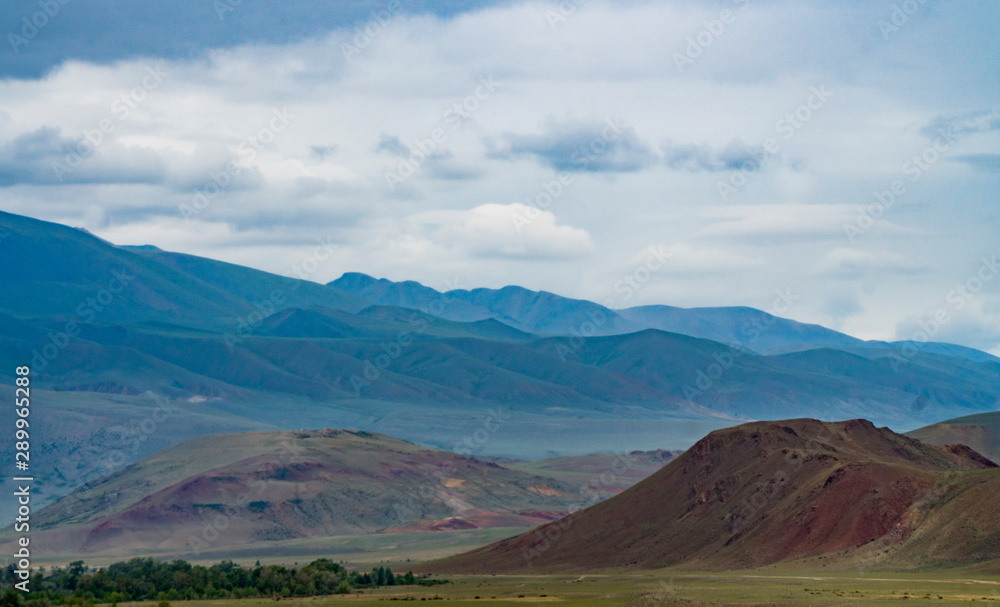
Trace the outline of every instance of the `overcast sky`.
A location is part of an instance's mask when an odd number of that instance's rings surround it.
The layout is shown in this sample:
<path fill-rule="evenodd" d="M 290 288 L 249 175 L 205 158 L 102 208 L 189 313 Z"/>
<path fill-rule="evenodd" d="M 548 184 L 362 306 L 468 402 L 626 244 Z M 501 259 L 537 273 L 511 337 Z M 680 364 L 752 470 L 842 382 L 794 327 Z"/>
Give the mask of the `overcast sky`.
<path fill-rule="evenodd" d="M 1000 251 L 1000 6 L 994 0 L 818 1 L 714 0 L 667 2 L 522 2 L 165 0 L 138 3 L 121 0 L 6 1 L 0 28 L 0 208 L 80 227 L 118 244 L 149 244 L 287 274 L 326 244 L 309 278 L 325 283 L 350 270 L 439 288 L 520 285 L 622 307 L 659 303 L 683 306 L 747 305 L 771 311 L 779 290 L 794 294 L 785 316 L 829 326 L 863 338 L 910 339 L 925 325 L 940 339 L 1000 353 L 1000 279 L 991 265 Z"/>

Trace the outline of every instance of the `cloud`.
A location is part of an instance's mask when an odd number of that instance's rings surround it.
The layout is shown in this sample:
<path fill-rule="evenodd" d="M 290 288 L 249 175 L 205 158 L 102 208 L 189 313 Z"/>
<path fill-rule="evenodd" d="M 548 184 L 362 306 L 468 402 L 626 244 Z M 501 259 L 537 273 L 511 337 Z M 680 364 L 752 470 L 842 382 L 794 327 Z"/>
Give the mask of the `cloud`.
<path fill-rule="evenodd" d="M 860 280 L 873 273 L 899 275 L 911 275 L 920 273 L 927 270 L 925 266 L 900 254 L 887 251 L 869 251 L 847 248 L 838 248 L 830 251 L 817 262 L 813 270 L 813 275 L 845 280 Z"/>
<path fill-rule="evenodd" d="M 431 177 L 435 179 L 449 181 L 461 181 L 477 179 L 485 174 L 484 170 L 476 166 L 456 160 L 454 153 L 450 151 L 433 152 L 424 163 Z"/>
<path fill-rule="evenodd" d="M 435 180 L 458 181 L 477 179 L 485 173 L 481 168 L 457 161 L 453 152 L 439 149 L 427 153 L 409 146 L 402 141 L 398 136 L 390 136 L 382 134 L 374 151 L 384 153 L 400 159 L 412 158 L 419 159 L 420 173 L 425 173 Z"/>
<path fill-rule="evenodd" d="M 338 146 L 334 144 L 328 145 L 313 145 L 309 147 L 310 157 L 316 160 L 322 161 L 337 153 L 338 149 Z"/>
<path fill-rule="evenodd" d="M 833 319 L 834 329 L 839 329 L 845 319 L 857 316 L 863 313 L 865 309 L 861 302 L 859 297 L 855 294 L 846 294 L 842 293 L 828 297 L 825 302 L 824 311 Z"/>
<path fill-rule="evenodd" d="M 931 341 L 960 344 L 985 351 L 996 351 L 1000 346 L 1000 323 L 995 319 L 966 312 L 957 317 L 954 312 L 948 316 L 946 323 L 939 323 L 929 315 L 910 315 L 896 325 L 895 340 L 927 341 L 928 329 L 935 333 L 929 337 Z"/>
<path fill-rule="evenodd" d="M 950 160 L 963 163 L 979 171 L 993 173 L 1000 172 L 1000 154 L 993 154 L 983 153 L 981 154 L 973 154 L 961 155 L 950 158 Z"/>
<path fill-rule="evenodd" d="M 222 145 L 214 143 L 195 147 L 188 153 L 170 149 L 154 149 L 142 146 L 126 146 L 108 136 L 92 139 L 82 136 L 75 139 L 62 136 L 59 128 L 41 127 L 33 131 L 19 135 L 0 147 L 0 187 L 23 185 L 58 186 L 91 185 L 162 185 L 179 192 L 193 192 L 213 183 L 213 175 L 223 175 L 227 165 L 238 159 Z M 242 166 L 237 173 L 217 178 L 225 180 L 225 191 L 240 191 L 259 188 L 262 184 L 262 175 L 256 167 Z"/>
<path fill-rule="evenodd" d="M 935 284 L 948 284 L 954 269 L 996 246 L 996 185 L 955 164 L 927 174 L 874 223 L 859 244 L 878 250 L 850 255 L 844 229 L 901 175 L 901 164 L 927 143 L 917 129 L 949 123 L 968 136 L 949 158 L 984 171 L 995 165 L 996 105 L 989 86 L 1000 42 L 976 3 L 918 13 L 887 43 L 877 29 L 892 7 L 882 3 L 751 2 L 681 74 L 674 60 L 732 1 L 711 0 L 671 3 L 589 0 L 556 25 L 545 17 L 558 3 L 530 0 L 505 3 L 407 2 L 359 54 L 346 58 L 342 49 L 385 0 L 294 0 L 270 4 L 247 0 L 220 20 L 209 0 L 167 0 L 155 4 L 108 0 L 103 11 L 72 1 L 18 54 L 0 55 L 0 208 L 86 228 L 121 242 L 148 242 L 280 272 L 292 262 L 294 245 L 331 233 L 344 243 L 322 278 L 351 270 L 436 283 L 455 273 L 471 286 L 521 284 L 574 296 L 608 297 L 641 243 L 684 243 L 671 267 L 637 295 L 649 304 L 769 306 L 778 287 L 809 294 L 793 311 L 799 321 L 824 322 L 851 307 L 826 305 L 859 275 L 864 311 L 849 319 L 850 328 L 872 338 L 889 338 L 899 318 L 938 304 Z M 63 184 L 52 183 L 50 162 L 99 125 L 162 58 L 167 76 Z M 220 168 L 286 104 L 296 116 L 193 221 L 190 239 L 179 212 Z M 751 168 L 754 148 L 769 137 L 777 138 L 784 163 L 751 176 L 730 205 L 718 196 L 719 171 Z M 439 127 L 448 137 L 395 193 L 387 189 L 384 175 Z M 836 97 L 786 138 L 775 122 L 796 113 L 815 86 L 826 86 Z M 443 117 L 491 75 L 502 85 L 456 128 Z M 16 28 L 38 0 L 10 0 L 0 12 L 1 33 Z M 548 210 L 518 232 L 510 217 L 533 210 L 504 203 L 529 200 Z M 554 187 L 552 171 L 566 169 L 577 179 Z M 605 134 L 605 116 L 623 120 Z M 590 149 L 618 128 L 620 137 Z M 433 224 L 422 213 L 442 213 Z"/>
<path fill-rule="evenodd" d="M 76 139 L 63 137 L 59 128 L 41 127 L 33 131 L 19 135 L 0 147 L 0 186 L 10 186 L 23 184 L 44 185 L 93 184 L 97 183 L 144 184 L 160 183 L 165 179 L 166 170 L 159 156 L 148 150 L 127 149 L 112 142 L 103 141 L 97 148 L 82 136 Z"/>
<path fill-rule="evenodd" d="M 845 239 L 843 226 L 857 217 L 857 211 L 853 206 L 840 205 L 762 204 L 719 207 L 705 210 L 701 214 L 706 223 L 697 235 L 703 237 L 717 239 L 733 239 L 763 241 L 778 244 L 796 241 L 822 239 Z"/>
<path fill-rule="evenodd" d="M 691 172 L 707 171 L 714 172 L 741 170 L 752 172 L 760 170 L 763 160 L 767 155 L 763 148 L 748 146 L 738 139 L 734 139 L 724 148 L 714 148 L 708 145 L 678 144 L 667 142 L 661 145 L 665 165 L 674 170 L 685 170 Z"/>
<path fill-rule="evenodd" d="M 940 115 L 925 126 L 921 131 L 925 136 L 933 138 L 938 137 L 942 132 L 951 133 L 958 137 L 994 131 L 1000 131 L 1000 109 L 984 109 L 966 113 L 947 115 Z"/>
<path fill-rule="evenodd" d="M 764 268 L 766 264 L 764 260 L 736 253 L 720 248 L 698 246 L 683 242 L 679 242 L 668 245 L 656 245 L 657 249 L 665 252 L 668 260 L 659 271 L 665 274 L 693 276 L 729 274 Z M 643 249 L 638 255 L 630 260 L 629 266 L 638 266 L 645 262 L 649 254 L 649 249 Z"/>
<path fill-rule="evenodd" d="M 390 154 L 397 157 L 403 157 L 408 156 L 411 152 L 410 148 L 402 142 L 398 136 L 391 136 L 382 134 L 378 143 L 375 148 L 375 152 L 382 152 Z"/>
<path fill-rule="evenodd" d="M 419 237 L 439 246 L 476 257 L 530 259 L 572 259 L 587 255 L 594 249 L 590 235 L 586 230 L 558 224 L 553 213 L 518 203 L 508 205 L 484 204 L 466 211 L 435 211 L 420 213 L 407 218 L 408 232 L 411 237 Z"/>
<path fill-rule="evenodd" d="M 414 2 L 386 0 L 286 0 L 280 2 L 246 2 L 234 0 L 170 0 L 169 5 L 121 0 L 104 0 L 97 11 L 91 3 L 60 1 L 47 18 L 38 0 L 5 0 L 0 17 L 0 31 L 4 32 L 4 43 L 10 47 L 0 54 L 0 78 L 39 78 L 70 59 L 105 64 L 150 55 L 174 59 L 202 56 L 207 49 L 231 48 L 251 43 L 281 45 L 323 35 L 337 29 L 350 31 L 373 23 L 380 28 L 399 15 L 427 15 L 450 17 L 507 2 L 492 0 Z M 24 27 L 39 12 L 45 17 L 43 27 L 33 29 Z M 12 42 L 7 34 L 17 37 Z"/>
<path fill-rule="evenodd" d="M 540 132 L 535 134 L 505 134 L 499 147 L 491 152 L 491 157 L 505 159 L 532 157 L 542 164 L 558 171 L 605 173 L 626 173 L 639 171 L 652 165 L 659 159 L 650 146 L 638 137 L 634 128 L 615 120 L 559 121 L 549 117 Z"/>

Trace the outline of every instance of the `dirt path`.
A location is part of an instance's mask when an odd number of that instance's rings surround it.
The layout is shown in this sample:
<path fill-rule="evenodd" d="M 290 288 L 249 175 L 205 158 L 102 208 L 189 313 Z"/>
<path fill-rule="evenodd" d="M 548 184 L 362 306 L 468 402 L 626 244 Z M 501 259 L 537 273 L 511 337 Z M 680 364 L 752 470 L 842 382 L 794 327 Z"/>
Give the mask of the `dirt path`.
<path fill-rule="evenodd" d="M 791 576 L 774 576 L 752 575 L 737 576 L 737 577 L 748 578 L 771 579 L 795 579 L 815 581 L 864 581 L 887 582 L 908 582 L 951 583 L 1000 585 L 1000 581 L 981 580 L 969 579 L 925 579 L 885 578 L 863 577 L 852 578 L 836 577 Z"/>

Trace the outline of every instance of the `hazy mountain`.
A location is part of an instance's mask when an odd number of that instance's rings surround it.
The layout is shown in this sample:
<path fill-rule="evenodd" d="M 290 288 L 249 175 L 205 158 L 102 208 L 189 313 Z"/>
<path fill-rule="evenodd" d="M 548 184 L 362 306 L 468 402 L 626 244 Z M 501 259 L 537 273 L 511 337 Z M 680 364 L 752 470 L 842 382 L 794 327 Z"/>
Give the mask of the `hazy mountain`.
<path fill-rule="evenodd" d="M 722 307 L 682 308 L 665 305 L 652 305 L 613 310 L 588 301 L 567 298 L 546 292 L 536 292 L 513 286 L 497 290 L 487 289 L 437 291 L 413 281 L 396 282 L 351 272 L 328 284 L 376 303 L 422 310 L 451 320 L 476 320 L 492 318 L 527 332 L 549 335 L 604 336 L 635 332 L 650 328 L 719 342 L 748 349 L 760 354 L 778 354 L 827 347 L 858 353 L 864 356 L 881 357 L 899 351 L 914 349 L 925 352 L 965 358 L 978 362 L 1000 362 L 1000 358 L 975 349 L 944 343 L 864 341 L 819 325 L 803 323 L 783 318 L 750 307 Z"/>
<path fill-rule="evenodd" d="M 650 568 L 684 564 L 708 570 L 756 567 L 781 561 L 822 558 L 824 563 L 843 561 L 861 566 L 902 567 L 967 564 L 1000 557 L 1000 523 L 988 495 L 1000 487 L 1000 471 L 994 463 L 964 446 L 939 447 L 928 445 L 860 420 L 839 423 L 793 420 L 780 422 L 758 422 L 713 432 L 658 472 L 618 496 L 524 534 L 424 567 L 431 571 L 455 573 L 578 572 L 625 567 Z"/>
<path fill-rule="evenodd" d="M 539 458 L 587 453 L 686 448 L 706 432 L 746 420 L 810 416 L 826 419 L 867 418 L 903 430 L 945 419 L 996 410 L 1000 404 L 1000 362 L 918 351 L 904 358 L 890 348 L 846 346 L 767 356 L 717 341 L 640 327 L 597 304 L 519 289 L 458 291 L 442 306 L 456 305 L 455 319 L 442 318 L 438 293 L 414 283 L 396 284 L 350 273 L 339 281 L 341 289 L 148 247 L 118 247 L 77 229 L 0 213 L 0 270 L 6 282 L 0 298 L 0 381 L 11 385 L 15 366 L 32 364 L 32 388 L 46 395 L 41 410 L 75 421 L 66 441 L 53 429 L 65 427 L 54 418 L 38 468 L 54 481 L 41 489 L 54 496 L 94 477 L 96 470 L 74 463 L 72 457 L 104 461 L 107 450 L 121 451 L 111 470 L 180 440 L 211 432 L 336 426 L 375 431 L 431 446 L 485 455 Z M 198 412 L 189 428 L 175 418 L 151 425 L 137 448 L 117 449 L 124 432 L 110 434 L 104 429 L 107 410 L 136 425 L 149 413 L 153 394 Z M 715 335 L 726 342 L 738 325 L 721 323 Z M 825 331 L 802 327 L 795 339 L 814 339 Z M 580 337 L 572 332 L 591 333 L 586 324 L 617 334 Z M 484 434 L 483 425 L 500 416 L 503 422 Z M 569 334 L 557 335 L 532 333 L 516 328 Z"/>
<path fill-rule="evenodd" d="M 5 282 L 0 294 L 0 310 L 24 318 L 58 319 L 62 321 L 121 323 L 156 321 L 195 327 L 235 331 L 240 321 L 256 312 L 271 313 L 277 307 L 320 306 L 357 312 L 368 305 L 365 301 L 331 287 L 275 275 L 231 264 L 185 255 L 163 252 L 154 248 L 124 248 L 115 246 L 84 231 L 7 213 L 0 213 L 0 274 Z"/>
<path fill-rule="evenodd" d="M 618 310 L 621 316 L 637 324 L 666 331 L 699 337 L 729 344 L 737 344 L 757 352 L 786 351 L 790 348 L 801 349 L 824 346 L 842 347 L 861 346 L 866 342 L 818 325 L 801 323 L 778 317 L 756 309 L 747 307 L 711 307 L 687 309 L 663 305 L 650 305 Z"/>
<path fill-rule="evenodd" d="M 575 504 L 589 504 L 629 486 L 668 462 L 674 455 L 638 453 L 621 456 L 626 469 L 607 486 L 600 474 L 610 471 L 616 456 L 597 455 L 537 463 L 541 473 L 422 447 L 381 435 L 362 432 L 324 430 L 215 435 L 194 439 L 156 453 L 112 475 L 97 480 L 36 514 L 34 532 L 47 555 L 113 552 L 117 553 L 199 550 L 210 542 L 214 549 L 252 544 L 264 550 L 267 542 L 290 539 L 410 531 L 445 531 L 502 527 L 524 527 L 557 518 Z M 221 521 L 204 539 L 206 520 Z"/>
<path fill-rule="evenodd" d="M 1000 412 L 993 412 L 966 416 L 929 425 L 906 433 L 909 436 L 930 444 L 938 445 L 945 444 L 964 444 L 994 460 L 1000 462 Z"/>
<path fill-rule="evenodd" d="M 880 422 L 898 425 L 996 409 L 1000 399 L 1000 365 L 921 353 L 903 366 L 888 358 L 871 359 L 834 350 L 815 350 L 778 356 L 746 354 L 716 342 L 652 330 L 585 340 L 579 347 L 563 338 L 525 338 L 507 334 L 503 340 L 475 336 L 482 323 L 471 323 L 465 330 L 450 321 L 419 334 L 391 321 L 338 321 L 339 314 L 287 309 L 262 322 L 259 335 L 247 335 L 234 344 L 223 334 L 192 330 L 175 325 L 81 325 L 80 336 L 68 343 L 57 358 L 38 371 L 35 381 L 39 388 L 62 391 L 92 391 L 139 394 L 149 391 L 181 399 L 196 397 L 236 403 L 285 394 L 320 402 L 357 402 L 365 399 L 470 411 L 502 403 L 515 411 L 572 416 L 586 413 L 631 418 L 716 418 L 722 420 L 780 418 L 805 412 L 835 419 L 867 414 Z M 34 339 L 24 339 L 32 325 L 7 323 L 23 337 L 0 335 L 0 342 L 7 344 L 0 356 L 9 374 L 21 355 L 45 340 L 46 327 L 35 328 Z M 403 345 L 394 339 L 405 332 L 411 338 Z M 320 337 L 299 336 L 315 330 Z M 274 417 L 257 420 L 274 423 Z"/>
<path fill-rule="evenodd" d="M 374 303 L 417 309 L 447 319 L 462 321 L 472 321 L 492 318 L 529 333 L 553 335 L 612 335 L 642 330 L 644 325 L 631 323 L 605 307 L 588 301 L 567 298 L 543 291 L 533 291 L 512 285 L 498 290 L 481 288 L 472 290 L 456 289 L 442 293 L 413 281 L 393 282 L 386 279 L 377 279 L 364 274 L 351 272 L 328 284 Z"/>

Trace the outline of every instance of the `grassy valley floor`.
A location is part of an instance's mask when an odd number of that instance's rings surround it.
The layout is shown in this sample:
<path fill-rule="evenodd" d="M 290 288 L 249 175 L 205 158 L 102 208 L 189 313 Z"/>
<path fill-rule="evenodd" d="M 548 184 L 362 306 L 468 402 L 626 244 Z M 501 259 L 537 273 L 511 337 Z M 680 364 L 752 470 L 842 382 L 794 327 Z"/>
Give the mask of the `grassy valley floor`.
<path fill-rule="evenodd" d="M 380 588 L 359 594 L 298 599 L 284 599 L 278 602 L 287 607 L 306 607 L 384 605 L 385 601 L 408 600 L 443 600 L 454 606 L 491 605 L 561 605 L 566 607 L 747 606 L 814 606 L 855 605 L 868 607 L 897 606 L 915 600 L 941 606 L 965 606 L 979 604 L 1000 604 L 1000 576 L 975 575 L 965 571 L 939 571 L 926 574 L 839 573 L 779 572 L 758 571 L 734 574 L 699 574 L 668 571 L 574 576 L 447 576 L 452 583 L 431 587 Z M 272 598 L 236 601 L 195 601 L 183 605 L 192 607 L 261 607 L 274 605 Z"/>

